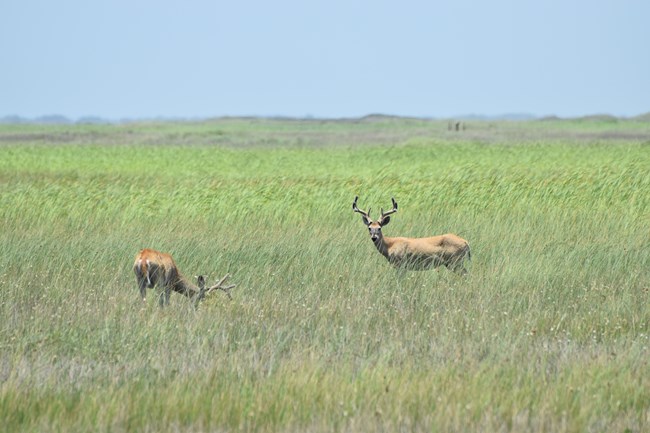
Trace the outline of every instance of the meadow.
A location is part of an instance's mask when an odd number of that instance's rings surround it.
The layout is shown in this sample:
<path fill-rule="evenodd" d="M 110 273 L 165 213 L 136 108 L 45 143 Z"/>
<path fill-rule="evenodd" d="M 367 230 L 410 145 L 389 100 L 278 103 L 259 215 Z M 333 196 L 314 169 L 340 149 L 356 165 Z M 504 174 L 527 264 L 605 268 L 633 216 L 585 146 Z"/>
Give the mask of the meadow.
<path fill-rule="evenodd" d="M 0 125 L 0 430 L 30 432 L 219 432 L 224 431 L 403 432 L 649 432 L 650 428 L 650 122 L 602 119 L 509 122 L 467 122 L 465 131 L 449 131 L 447 122 L 377 116 L 357 120 L 223 119 L 195 122 L 148 122 L 101 125 Z M 351 209 L 356 194 L 361 208 L 388 209 L 394 196 L 400 208 L 384 231 L 387 236 L 427 236 L 452 232 L 470 241 L 473 256 L 465 278 L 446 270 L 398 273 L 375 249 L 359 216 Z M 131 267 L 136 253 L 145 246 L 172 254 L 184 275 L 208 274 L 210 282 L 228 272 L 236 285 L 230 302 L 222 292 L 213 293 L 195 310 L 189 300 L 173 293 L 169 308 L 159 309 L 155 291 L 142 304 Z"/>

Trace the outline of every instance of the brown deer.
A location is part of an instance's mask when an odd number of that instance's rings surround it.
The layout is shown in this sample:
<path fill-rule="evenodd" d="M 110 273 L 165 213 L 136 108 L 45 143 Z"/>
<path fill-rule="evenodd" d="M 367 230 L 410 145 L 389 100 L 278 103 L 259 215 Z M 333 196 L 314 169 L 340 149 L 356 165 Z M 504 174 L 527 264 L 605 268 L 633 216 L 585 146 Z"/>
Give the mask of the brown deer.
<path fill-rule="evenodd" d="M 143 249 L 137 254 L 133 267 L 142 300 L 146 301 L 146 289 L 158 286 L 163 289 L 159 302 L 161 307 L 169 304 L 170 294 L 174 291 L 194 300 L 195 308 L 200 302 L 211 290 L 222 290 L 227 294 L 228 298 L 232 299 L 230 291 L 235 285 L 224 286 L 223 284 L 229 277 L 228 273 L 214 285 L 206 288 L 204 275 L 198 275 L 198 286 L 191 283 L 180 273 L 171 255 L 151 249 Z"/>
<path fill-rule="evenodd" d="M 442 265 L 458 273 L 463 274 L 467 273 L 463 263 L 465 259 L 471 259 L 470 247 L 467 241 L 454 234 L 446 234 L 437 236 L 421 238 L 395 237 L 387 237 L 383 236 L 381 229 L 390 222 L 390 215 L 397 212 L 398 207 L 396 201 L 392 198 L 393 208 L 385 213 L 381 208 L 381 216 L 377 221 L 373 221 L 370 216 L 370 208 L 366 212 L 357 207 L 358 196 L 354 198 L 353 207 L 354 212 L 360 213 L 364 224 L 368 227 L 371 239 L 379 252 L 395 267 L 413 270 L 422 270 L 436 268 Z"/>

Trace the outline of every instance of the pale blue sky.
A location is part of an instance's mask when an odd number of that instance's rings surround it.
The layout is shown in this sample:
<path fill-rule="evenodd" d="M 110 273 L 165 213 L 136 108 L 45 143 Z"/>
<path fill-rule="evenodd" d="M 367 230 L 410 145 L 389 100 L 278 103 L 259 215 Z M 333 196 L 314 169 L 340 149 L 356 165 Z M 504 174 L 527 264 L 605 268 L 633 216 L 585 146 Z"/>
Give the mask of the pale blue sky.
<path fill-rule="evenodd" d="M 631 116 L 650 111 L 650 0 L 628 0 L 360 1 L 289 1 L 125 0 L 103 1 L 81 0 L 0 0 L 0 116 L 13 115 L 32 117 L 54 114 L 70 117 L 99 116 L 110 119 L 164 117 L 209 117 L 231 115 L 350 117 L 374 113 L 430 117 L 448 117 L 473 113 L 488 115 L 523 112 L 540 116 L 553 114 L 566 117 L 600 113 Z"/>

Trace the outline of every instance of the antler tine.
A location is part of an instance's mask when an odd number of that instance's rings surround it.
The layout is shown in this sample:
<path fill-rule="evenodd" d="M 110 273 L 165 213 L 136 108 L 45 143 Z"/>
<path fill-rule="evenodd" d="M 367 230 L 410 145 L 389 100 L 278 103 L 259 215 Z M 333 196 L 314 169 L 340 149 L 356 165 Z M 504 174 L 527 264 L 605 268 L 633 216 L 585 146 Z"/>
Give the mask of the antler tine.
<path fill-rule="evenodd" d="M 230 276 L 229 272 L 228 274 L 227 272 L 221 279 L 217 281 L 215 285 L 211 286 L 209 290 L 215 289 L 217 288 L 227 280 Z"/>
<path fill-rule="evenodd" d="M 391 198 L 392 203 L 393 207 L 390 211 L 384 212 L 382 207 L 381 209 L 381 215 L 380 220 L 387 216 L 397 212 L 398 208 L 397 203 L 394 198 Z"/>
<path fill-rule="evenodd" d="M 232 288 L 236 287 L 236 284 L 231 284 L 231 285 L 220 287 L 215 288 L 216 290 L 220 290 L 224 291 L 229 299 L 230 300 L 232 300 L 233 299 L 231 294 L 230 291 Z"/>
<path fill-rule="evenodd" d="M 224 291 L 230 300 L 232 300 L 232 297 L 230 291 L 232 288 L 236 287 L 236 284 L 232 284 L 227 286 L 222 286 L 222 285 L 230 276 L 230 274 L 225 274 L 221 279 L 217 281 L 217 283 L 209 288 L 206 292 L 206 294 L 213 290 L 220 290 Z"/>
<path fill-rule="evenodd" d="M 357 205 L 358 196 L 355 196 L 355 198 L 352 206 L 354 211 L 363 215 L 370 219 L 370 212 L 371 208 L 368 208 L 368 211 L 364 211 L 358 208 Z"/>

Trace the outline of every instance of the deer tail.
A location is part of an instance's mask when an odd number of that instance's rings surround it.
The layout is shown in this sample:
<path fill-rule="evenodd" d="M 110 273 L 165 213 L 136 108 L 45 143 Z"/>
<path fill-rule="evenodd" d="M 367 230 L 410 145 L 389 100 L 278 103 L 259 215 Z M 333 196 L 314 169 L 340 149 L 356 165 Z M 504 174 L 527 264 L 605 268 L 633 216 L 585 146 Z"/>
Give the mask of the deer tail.
<path fill-rule="evenodd" d="M 143 260 L 141 259 L 136 262 L 134 266 L 134 270 L 138 278 L 146 278 L 147 285 L 151 286 L 151 274 L 150 276 L 151 269 L 149 260 Z"/>
<path fill-rule="evenodd" d="M 149 260 L 146 260 L 145 272 L 147 280 L 148 285 L 151 286 L 151 274 L 150 276 L 151 269 Z"/>

